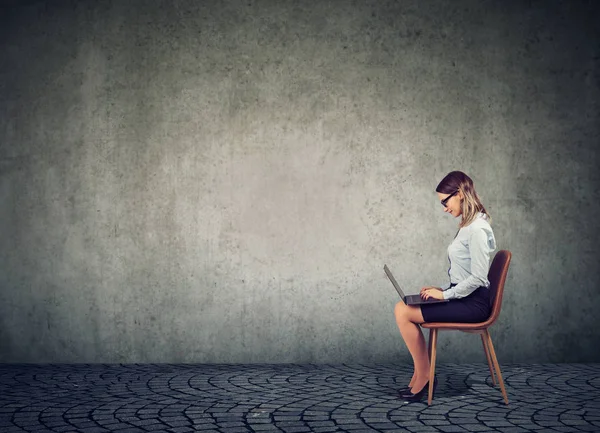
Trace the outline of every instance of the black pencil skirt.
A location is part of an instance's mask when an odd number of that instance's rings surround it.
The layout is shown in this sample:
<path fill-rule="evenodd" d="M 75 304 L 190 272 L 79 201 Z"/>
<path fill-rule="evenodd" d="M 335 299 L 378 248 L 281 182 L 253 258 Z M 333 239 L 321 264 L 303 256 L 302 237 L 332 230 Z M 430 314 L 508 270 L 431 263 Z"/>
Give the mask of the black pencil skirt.
<path fill-rule="evenodd" d="M 478 288 L 472 293 L 464 298 L 452 299 L 445 303 L 422 304 L 421 309 L 423 317 L 426 322 L 453 322 L 476 323 L 487 320 L 491 312 L 489 301 L 489 289 L 483 286 Z"/>

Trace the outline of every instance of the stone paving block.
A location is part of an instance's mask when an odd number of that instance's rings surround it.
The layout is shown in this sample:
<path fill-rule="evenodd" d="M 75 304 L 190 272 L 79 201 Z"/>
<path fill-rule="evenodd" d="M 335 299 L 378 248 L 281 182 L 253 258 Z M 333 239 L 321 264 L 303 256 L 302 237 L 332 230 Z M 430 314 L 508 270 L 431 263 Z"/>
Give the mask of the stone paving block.
<path fill-rule="evenodd" d="M 457 425 L 472 424 L 480 422 L 474 417 L 467 418 L 461 417 L 448 416 L 448 420 L 453 424 Z"/>
<path fill-rule="evenodd" d="M 530 431 L 530 430 L 527 429 L 522 427 L 514 426 L 513 427 L 503 428 L 498 428 L 497 430 L 503 433 L 526 433 Z"/>
<path fill-rule="evenodd" d="M 308 425 L 312 428 L 327 427 L 334 427 L 337 425 L 332 421 L 308 421 L 307 424 Z"/>
<path fill-rule="evenodd" d="M 253 417 L 249 417 L 246 422 L 250 424 L 258 424 L 271 423 L 273 422 L 271 418 L 268 414 L 263 415 L 265 416 Z"/>
<path fill-rule="evenodd" d="M 405 428 L 421 427 L 425 425 L 420 421 L 415 420 L 412 420 L 408 421 L 394 421 L 396 424 L 404 428 Z"/>
<path fill-rule="evenodd" d="M 309 427 L 305 426 L 297 426 L 295 427 L 289 426 L 287 427 L 280 427 L 284 432 L 289 433 L 300 433 L 309 432 L 311 431 Z"/>
<path fill-rule="evenodd" d="M 385 416 L 382 416 L 378 417 L 364 417 L 362 418 L 364 423 L 368 424 L 379 423 L 384 423 L 389 421 L 389 419 Z"/>
<path fill-rule="evenodd" d="M 261 424 L 259 425 L 252 425 L 251 428 L 256 431 L 260 432 L 279 431 L 283 431 L 272 424 Z"/>
<path fill-rule="evenodd" d="M 581 431 L 580 429 L 575 427 L 562 426 L 560 427 L 552 427 L 553 432 L 554 431 L 566 433 L 578 432 Z"/>
<path fill-rule="evenodd" d="M 444 415 L 438 414 L 425 413 L 420 416 L 421 421 L 422 420 L 445 420 L 448 418 Z"/>
<path fill-rule="evenodd" d="M 448 433 L 455 432 L 466 432 L 469 431 L 460 426 L 456 425 L 450 425 L 444 426 L 446 425 L 440 425 L 442 426 L 437 426 L 438 430 L 442 432 Z"/>
<path fill-rule="evenodd" d="M 52 431 L 60 433 L 66 433 L 75 432 L 76 430 L 77 429 L 72 426 L 59 426 L 61 427 L 56 427 L 52 428 Z"/>
<path fill-rule="evenodd" d="M 188 433 L 197 431 L 189 427 L 175 427 L 177 428 L 172 428 L 168 429 L 169 432 L 176 433 Z"/>
<path fill-rule="evenodd" d="M 218 426 L 221 428 L 231 428 L 231 429 L 240 427 L 244 427 L 247 425 L 243 422 L 221 422 L 217 421 Z"/>
<path fill-rule="evenodd" d="M 483 423 L 489 427 L 499 428 L 500 427 L 511 427 L 515 426 L 511 423 L 507 421 L 497 420 L 487 420 Z"/>
<path fill-rule="evenodd" d="M 343 431 L 335 427 L 311 427 L 311 432 L 318 433 L 331 433 L 341 431 Z"/>
<path fill-rule="evenodd" d="M 298 421 L 302 419 L 302 416 L 300 415 L 274 415 L 273 418 L 276 422 L 281 421 Z"/>
<path fill-rule="evenodd" d="M 432 426 L 428 426 L 422 425 L 424 426 L 412 427 L 408 428 L 411 432 L 418 433 L 439 433 L 438 429 Z"/>
<path fill-rule="evenodd" d="M 114 429 L 113 431 L 120 433 L 146 433 L 145 430 L 139 428 L 131 427 L 127 427 L 129 428 L 121 429 Z"/>
<path fill-rule="evenodd" d="M 221 431 L 227 433 L 245 433 L 250 431 L 249 428 L 245 427 L 235 427 L 231 428 L 220 428 Z"/>
<path fill-rule="evenodd" d="M 153 418 L 151 419 L 142 419 L 127 421 L 132 425 L 138 427 L 144 427 L 155 424 L 159 422 L 157 418 Z"/>
<path fill-rule="evenodd" d="M 113 422 L 114 423 L 109 423 L 104 425 L 106 428 L 112 431 L 113 430 L 123 429 L 128 428 L 135 427 L 130 424 L 126 423 L 119 422 L 115 423 Z M 72 425 L 70 428 L 73 429 Z"/>
<path fill-rule="evenodd" d="M 280 408 L 276 414 L 278 414 L 288 416 L 299 416 L 303 414 L 303 412 L 304 411 L 290 408 Z"/>
<path fill-rule="evenodd" d="M 144 430 L 149 432 L 158 431 L 164 431 L 168 429 L 168 428 L 169 427 L 164 424 L 160 423 L 156 423 L 156 424 L 147 425 L 143 426 L 143 428 Z"/>
<path fill-rule="evenodd" d="M 406 429 L 402 428 L 396 428 L 394 429 L 389 429 L 381 430 L 382 432 L 389 433 L 410 433 L 410 431 Z"/>
<path fill-rule="evenodd" d="M 168 425 L 172 428 L 183 427 L 189 427 L 193 424 L 188 421 L 189 420 L 174 421 L 170 421 L 161 419 L 161 421 Z"/>
<path fill-rule="evenodd" d="M 600 431 L 597 426 L 589 425 L 587 426 L 579 426 L 576 428 L 580 431 L 589 432 L 596 432 Z"/>
<path fill-rule="evenodd" d="M 441 419 L 422 419 L 423 424 L 429 426 L 438 426 L 451 425 L 449 421 Z"/>
<path fill-rule="evenodd" d="M 216 423 L 212 422 L 205 422 L 207 423 L 195 424 L 190 427 L 196 430 L 200 429 L 204 430 L 211 429 L 217 429 L 218 427 L 218 425 Z"/>
<path fill-rule="evenodd" d="M 370 427 L 363 424 L 357 424 L 341 425 L 342 424 L 338 425 L 338 428 L 342 429 L 342 430 L 354 433 L 357 431 L 365 430 L 365 429 L 369 430 L 376 431 L 375 429 L 371 429 Z"/>
<path fill-rule="evenodd" d="M 78 431 L 82 433 L 103 433 L 111 431 L 105 428 L 97 427 L 89 427 L 87 428 L 78 428 Z"/>
<path fill-rule="evenodd" d="M 467 424 L 469 423 L 461 424 L 463 423 L 459 424 L 467 431 L 472 432 L 480 432 L 489 430 L 489 427 L 479 424 Z"/>
<path fill-rule="evenodd" d="M 301 418 L 307 422 L 326 421 L 331 419 L 333 419 L 328 416 L 325 415 L 321 416 L 313 416 L 307 415 Z"/>
<path fill-rule="evenodd" d="M 568 426 L 574 426 L 589 425 L 591 424 L 587 421 L 583 419 L 564 419 L 562 416 L 560 419 L 562 423 Z"/>
<path fill-rule="evenodd" d="M 386 431 L 390 429 L 397 429 L 398 427 L 399 426 L 394 423 L 388 422 L 384 423 L 369 423 L 368 426 L 375 429 L 379 431 Z"/>
<path fill-rule="evenodd" d="M 353 430 L 352 429 L 352 433 L 372 433 L 377 432 L 377 430 L 369 428 L 365 428 L 364 426 L 359 429 Z"/>
<path fill-rule="evenodd" d="M 276 422 L 274 423 L 277 427 L 282 429 L 295 428 L 303 428 L 307 426 L 304 422 L 300 421 L 292 422 L 294 421 L 284 421 L 282 422 Z"/>
<path fill-rule="evenodd" d="M 536 423 L 537 424 L 546 428 L 558 427 L 562 427 L 565 425 L 558 421 L 550 421 L 542 420 L 540 421 L 535 421 Z"/>
<path fill-rule="evenodd" d="M 360 414 L 352 413 L 350 414 L 333 414 L 331 415 L 331 419 L 336 421 L 337 422 L 341 422 L 354 423 L 358 422 L 361 423 L 363 422 L 359 415 Z"/>

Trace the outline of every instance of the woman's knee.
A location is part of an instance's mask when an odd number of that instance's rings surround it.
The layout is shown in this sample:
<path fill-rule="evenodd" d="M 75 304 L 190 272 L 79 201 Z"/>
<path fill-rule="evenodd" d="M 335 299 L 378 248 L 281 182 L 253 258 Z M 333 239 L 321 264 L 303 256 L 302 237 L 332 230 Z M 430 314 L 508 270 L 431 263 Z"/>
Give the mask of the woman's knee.
<path fill-rule="evenodd" d="M 423 323 L 424 321 L 420 307 L 408 306 L 402 302 L 398 302 L 395 306 L 394 312 L 397 322 L 404 321 L 411 322 L 417 324 Z"/>
<path fill-rule="evenodd" d="M 401 301 L 400 301 L 395 305 L 394 310 L 394 314 L 396 318 L 397 319 L 401 319 L 405 317 L 406 313 L 407 307 L 405 303 Z"/>

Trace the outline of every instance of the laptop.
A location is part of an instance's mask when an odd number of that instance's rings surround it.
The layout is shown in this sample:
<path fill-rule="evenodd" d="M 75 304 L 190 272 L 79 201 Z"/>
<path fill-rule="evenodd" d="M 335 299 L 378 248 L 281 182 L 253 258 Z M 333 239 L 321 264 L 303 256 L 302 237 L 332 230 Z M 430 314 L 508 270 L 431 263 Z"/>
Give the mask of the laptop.
<path fill-rule="evenodd" d="M 420 294 L 405 296 L 388 267 L 384 264 L 384 270 L 388 277 L 400 296 L 403 301 L 406 305 L 412 305 L 429 304 L 436 303 L 449 302 L 449 300 L 443 298 L 442 300 L 430 298 L 426 300 L 421 297 Z"/>

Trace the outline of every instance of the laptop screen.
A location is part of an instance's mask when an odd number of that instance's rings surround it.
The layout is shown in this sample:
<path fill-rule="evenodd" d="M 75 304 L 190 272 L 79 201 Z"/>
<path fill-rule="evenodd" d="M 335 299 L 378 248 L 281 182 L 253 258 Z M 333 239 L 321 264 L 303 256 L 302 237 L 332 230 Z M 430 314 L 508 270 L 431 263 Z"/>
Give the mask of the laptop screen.
<path fill-rule="evenodd" d="M 400 288 L 394 277 L 391 272 L 387 266 L 388 265 L 384 265 L 384 270 L 388 277 L 399 294 L 403 299 L 406 297 Z"/>

